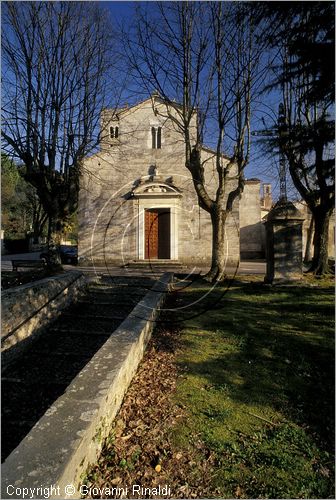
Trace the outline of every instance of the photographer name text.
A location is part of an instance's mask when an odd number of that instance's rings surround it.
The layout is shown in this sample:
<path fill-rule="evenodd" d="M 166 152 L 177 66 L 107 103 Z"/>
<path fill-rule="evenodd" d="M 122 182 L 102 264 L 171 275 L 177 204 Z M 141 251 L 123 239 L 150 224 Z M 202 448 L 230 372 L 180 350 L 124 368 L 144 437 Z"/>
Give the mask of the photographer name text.
<path fill-rule="evenodd" d="M 130 496 L 137 498 L 154 497 L 166 497 L 171 496 L 171 490 L 169 485 L 150 487 L 145 487 L 136 484 L 134 485 L 123 487 L 117 487 L 106 485 L 103 487 L 80 485 L 77 490 L 73 484 L 69 484 L 63 488 L 54 485 L 50 486 L 30 487 L 20 487 L 12 485 L 7 485 L 7 495 L 10 497 L 28 499 L 42 498 L 47 499 L 51 497 L 70 498 L 79 492 L 81 496 L 88 496 L 92 498 L 114 497 L 115 498 L 127 498 Z"/>

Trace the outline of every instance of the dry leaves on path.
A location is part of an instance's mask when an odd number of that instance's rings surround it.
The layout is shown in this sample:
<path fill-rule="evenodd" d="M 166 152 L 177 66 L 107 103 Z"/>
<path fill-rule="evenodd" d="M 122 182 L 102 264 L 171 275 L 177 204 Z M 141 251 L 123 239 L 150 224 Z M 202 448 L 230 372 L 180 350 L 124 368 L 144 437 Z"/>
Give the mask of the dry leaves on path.
<path fill-rule="evenodd" d="M 114 424 L 110 439 L 105 444 L 99 461 L 89 472 L 87 482 L 88 488 L 128 488 L 127 498 L 132 498 L 131 489 L 133 485 L 150 488 L 169 486 L 171 493 L 164 498 L 191 498 L 204 497 L 208 490 L 212 467 L 211 459 L 200 441 L 193 451 L 175 449 L 171 439 L 171 431 L 181 418 L 185 418 L 183 409 L 175 402 L 173 397 L 179 372 L 175 362 L 175 352 L 178 345 L 178 328 L 162 324 L 156 328 L 143 360 L 129 388 Z M 195 452 L 199 456 L 202 452 L 202 459 L 195 461 Z M 122 498 L 122 494 L 113 496 L 115 498 Z M 138 498 L 138 494 L 132 497 Z"/>

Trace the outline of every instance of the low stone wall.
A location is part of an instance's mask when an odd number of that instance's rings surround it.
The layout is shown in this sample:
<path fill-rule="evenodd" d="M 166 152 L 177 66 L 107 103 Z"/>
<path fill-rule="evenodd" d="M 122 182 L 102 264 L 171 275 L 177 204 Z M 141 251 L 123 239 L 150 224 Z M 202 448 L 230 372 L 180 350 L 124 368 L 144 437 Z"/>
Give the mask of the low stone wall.
<path fill-rule="evenodd" d="M 15 356 L 21 352 L 28 344 L 30 340 L 41 332 L 45 326 L 55 319 L 61 314 L 62 310 L 76 300 L 80 290 L 86 283 L 84 275 L 80 272 L 76 271 L 72 271 L 64 274 L 43 279 L 2 292 L 1 296 L 2 306 L 1 352 L 2 366 L 3 371 Z"/>
<path fill-rule="evenodd" d="M 73 381 L 62 396 L 54 403 L 26 437 L 7 459 L 2 466 L 2 498 L 23 498 L 25 490 L 33 492 L 33 497 L 40 498 L 36 494 L 38 488 L 54 485 L 49 498 L 80 498 L 80 487 L 89 464 L 95 462 L 99 456 L 104 439 L 108 436 L 111 425 L 120 407 L 124 395 L 133 377 L 142 358 L 161 305 L 164 300 L 173 274 L 166 273 L 145 296 Z"/>

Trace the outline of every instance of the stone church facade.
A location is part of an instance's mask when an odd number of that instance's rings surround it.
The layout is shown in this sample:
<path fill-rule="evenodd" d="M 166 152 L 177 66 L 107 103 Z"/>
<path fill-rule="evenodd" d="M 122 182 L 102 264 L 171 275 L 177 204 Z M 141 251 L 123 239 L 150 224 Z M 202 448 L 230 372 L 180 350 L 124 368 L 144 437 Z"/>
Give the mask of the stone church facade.
<path fill-rule="evenodd" d="M 211 262 L 212 230 L 209 213 L 199 208 L 191 176 L 185 165 L 185 147 L 183 138 L 178 128 L 178 110 L 169 108 L 157 97 L 152 97 L 136 105 L 115 111 L 106 109 L 102 112 L 101 123 L 102 137 L 99 152 L 85 159 L 79 199 L 79 231 L 78 252 L 82 262 L 93 262 L 100 265 L 108 264 L 125 265 L 134 262 L 156 262 L 169 261 L 190 266 L 206 266 Z M 226 223 L 226 261 L 228 265 L 235 265 L 239 262 L 241 249 L 246 256 L 261 256 L 263 250 L 258 228 L 256 238 L 255 231 L 260 219 L 260 181 L 247 181 L 241 201 L 237 199 Z M 206 186 L 210 195 L 214 196 L 216 191 L 215 153 L 204 146 L 200 156 L 204 163 Z M 236 187 L 236 168 L 232 167 L 227 193 Z M 196 134 L 196 116 L 191 132 Z"/>

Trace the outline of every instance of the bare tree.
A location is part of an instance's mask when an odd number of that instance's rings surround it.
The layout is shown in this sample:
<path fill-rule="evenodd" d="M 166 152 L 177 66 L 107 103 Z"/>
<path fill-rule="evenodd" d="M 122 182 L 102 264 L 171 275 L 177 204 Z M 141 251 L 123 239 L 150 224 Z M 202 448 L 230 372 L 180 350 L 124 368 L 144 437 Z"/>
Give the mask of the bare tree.
<path fill-rule="evenodd" d="M 288 161 L 290 175 L 296 188 L 307 204 L 313 216 L 314 224 L 314 253 L 310 270 L 319 275 L 324 274 L 329 271 L 328 260 L 328 242 L 330 218 L 334 209 L 335 201 L 334 150 L 333 146 L 334 136 L 334 123 L 331 117 L 332 113 L 332 106 L 328 100 L 322 101 L 311 99 L 309 92 L 312 87 L 315 77 L 303 70 L 301 75 L 284 82 L 283 89 L 283 95 L 285 107 L 286 128 L 282 146 Z M 286 56 L 284 66 L 290 65 L 290 60 Z"/>
<path fill-rule="evenodd" d="M 251 93 L 257 72 L 259 53 L 254 44 L 253 27 L 249 10 L 244 4 L 227 2 L 177 2 L 157 4 L 156 9 L 151 8 L 151 15 L 139 8 L 136 29 L 129 38 L 128 55 L 139 85 L 146 88 L 149 94 L 155 89 L 167 105 L 167 114 L 175 123 L 185 143 L 185 165 L 191 174 L 200 207 L 210 214 L 213 231 L 212 254 L 212 266 L 206 277 L 209 281 L 221 281 L 225 275 L 225 224 L 235 202 L 244 189 L 244 170 L 249 161 L 250 141 Z M 215 147 L 217 182 L 215 195 L 211 194 L 205 180 L 206 165 L 202 160 L 201 154 L 202 144 L 210 136 Z"/>
<path fill-rule="evenodd" d="M 277 50 L 279 54 L 273 67 L 273 81 L 267 86 L 267 90 L 281 88 L 277 98 L 284 104 L 284 122 L 279 146 L 285 154 L 291 178 L 296 189 L 311 211 L 313 218 L 309 231 L 311 235 L 314 227 L 314 253 L 310 270 L 319 275 L 329 271 L 328 260 L 328 243 L 329 223 L 335 204 L 334 141 L 335 128 L 334 115 L 334 91 L 335 69 L 334 53 L 335 47 L 335 7 L 333 2 L 293 2 L 269 3 L 261 2 L 257 7 L 261 18 L 265 21 L 264 37 L 269 39 L 269 45 Z M 270 141 L 271 148 L 274 141 Z"/>
<path fill-rule="evenodd" d="M 62 221 L 76 210 L 79 179 L 83 158 L 99 143 L 99 115 L 103 104 L 107 70 L 110 66 L 111 56 L 111 31 L 107 23 L 107 17 L 97 4 L 89 2 L 4 2 L 2 11 L 3 87 L 3 123 L 2 136 L 5 151 L 25 165 L 25 179 L 35 187 L 40 201 L 49 220 L 49 234 L 48 240 L 52 265 L 58 265 L 60 261 L 57 250 L 60 240 Z"/>

